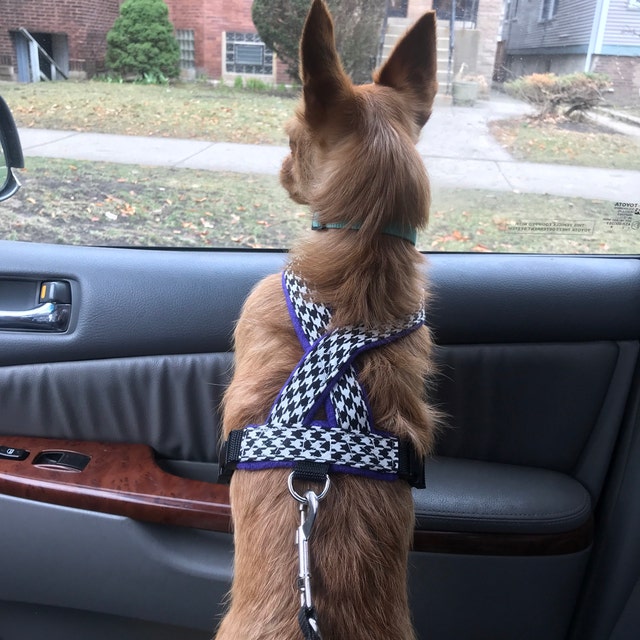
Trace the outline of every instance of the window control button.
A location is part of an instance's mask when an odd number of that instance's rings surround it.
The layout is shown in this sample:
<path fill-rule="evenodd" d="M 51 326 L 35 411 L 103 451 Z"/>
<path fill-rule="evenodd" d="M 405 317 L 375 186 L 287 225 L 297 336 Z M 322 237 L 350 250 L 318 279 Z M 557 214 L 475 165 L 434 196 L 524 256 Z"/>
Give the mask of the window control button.
<path fill-rule="evenodd" d="M 5 459 L 21 461 L 27 458 L 29 454 L 29 450 L 4 446 L 0 446 L 0 459 Z"/>
<path fill-rule="evenodd" d="M 87 455 L 81 453 L 61 450 L 49 450 L 40 452 L 36 455 L 32 464 L 45 469 L 63 471 L 74 471 L 79 472 L 84 470 L 91 458 Z"/>

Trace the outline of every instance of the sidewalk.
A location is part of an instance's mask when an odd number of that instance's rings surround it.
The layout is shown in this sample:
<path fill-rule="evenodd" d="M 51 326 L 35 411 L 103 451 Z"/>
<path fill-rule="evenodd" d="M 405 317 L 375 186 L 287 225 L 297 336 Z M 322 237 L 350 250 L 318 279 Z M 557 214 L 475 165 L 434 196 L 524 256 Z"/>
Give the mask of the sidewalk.
<path fill-rule="evenodd" d="M 417 145 L 435 188 L 472 188 L 530 193 L 547 193 L 556 195 L 627 202 L 640 200 L 640 172 L 517 162 L 489 134 L 487 123 L 491 120 L 522 115 L 529 107 L 499 94 L 486 101 L 480 101 L 473 107 L 452 107 L 447 97 L 440 97 Z M 25 157 L 33 156 L 220 171 L 277 175 L 282 160 L 288 152 L 288 147 L 218 143 L 196 140 L 157 138 L 35 129 L 19 129 Z"/>

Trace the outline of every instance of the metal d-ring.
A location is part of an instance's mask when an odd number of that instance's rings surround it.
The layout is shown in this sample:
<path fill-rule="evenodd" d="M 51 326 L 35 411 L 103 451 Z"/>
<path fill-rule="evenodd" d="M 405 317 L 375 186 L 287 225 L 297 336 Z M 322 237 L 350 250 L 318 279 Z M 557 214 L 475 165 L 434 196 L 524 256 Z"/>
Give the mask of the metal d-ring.
<path fill-rule="evenodd" d="M 305 496 L 302 496 L 296 492 L 293 485 L 295 472 L 291 472 L 288 478 L 288 488 L 293 498 L 297 501 L 302 504 L 307 504 L 308 500 Z M 328 492 L 330 485 L 330 479 L 328 473 L 325 477 L 325 483 L 323 489 L 320 494 L 317 494 L 317 500 L 320 501 L 325 498 Z"/>

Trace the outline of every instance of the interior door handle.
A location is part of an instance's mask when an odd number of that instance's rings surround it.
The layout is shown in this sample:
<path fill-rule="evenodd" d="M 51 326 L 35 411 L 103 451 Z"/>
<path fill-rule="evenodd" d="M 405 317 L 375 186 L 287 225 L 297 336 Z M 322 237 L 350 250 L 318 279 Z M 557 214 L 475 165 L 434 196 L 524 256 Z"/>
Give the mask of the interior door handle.
<path fill-rule="evenodd" d="M 30 309 L 14 311 L 6 311 L 0 310 L 0 329 L 8 329 L 32 331 L 55 332 L 62 332 L 66 330 L 69 322 L 71 308 L 70 304 L 54 302 L 46 302 L 36 307 Z"/>

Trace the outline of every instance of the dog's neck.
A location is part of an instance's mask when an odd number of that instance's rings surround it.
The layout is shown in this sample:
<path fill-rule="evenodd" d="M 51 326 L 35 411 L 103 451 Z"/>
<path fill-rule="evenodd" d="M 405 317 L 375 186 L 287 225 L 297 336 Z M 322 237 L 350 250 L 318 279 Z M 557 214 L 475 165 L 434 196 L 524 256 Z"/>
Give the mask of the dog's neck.
<path fill-rule="evenodd" d="M 291 251 L 291 259 L 295 272 L 305 279 L 318 295 L 318 300 L 330 307 L 335 312 L 331 323 L 335 326 L 362 324 L 368 327 L 390 324 L 410 314 L 421 302 L 424 296 L 424 273 L 421 267 L 425 259 L 409 241 L 390 235 L 379 233 L 371 236 L 344 228 L 311 233 Z"/>
<path fill-rule="evenodd" d="M 389 224 L 382 229 L 381 233 L 405 240 L 415 246 L 417 241 L 417 230 L 415 227 L 396 224 Z M 311 229 L 315 231 L 320 231 L 328 229 L 341 229 L 348 228 L 357 232 L 361 227 L 361 223 L 336 222 L 324 224 L 319 221 L 317 215 L 313 216 Z"/>

